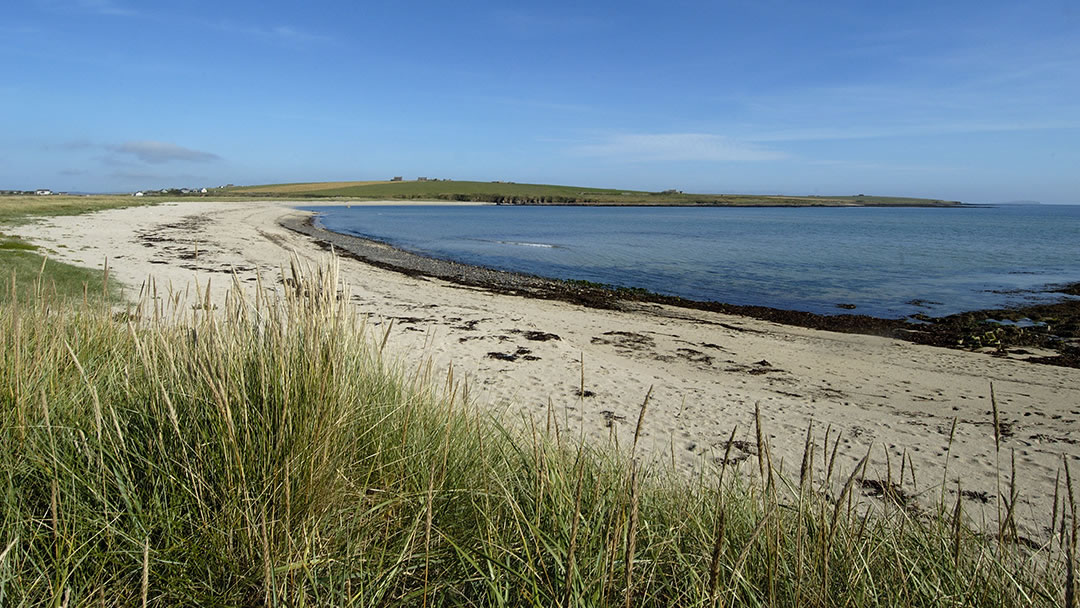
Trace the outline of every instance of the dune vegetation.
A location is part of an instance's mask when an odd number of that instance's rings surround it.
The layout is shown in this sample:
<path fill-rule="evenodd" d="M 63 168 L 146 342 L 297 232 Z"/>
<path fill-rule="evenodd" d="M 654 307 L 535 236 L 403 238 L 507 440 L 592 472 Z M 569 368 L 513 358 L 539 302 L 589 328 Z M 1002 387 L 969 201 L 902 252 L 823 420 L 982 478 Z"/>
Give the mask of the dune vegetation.
<path fill-rule="evenodd" d="M 291 267 L 281 296 L 246 296 L 238 285 L 221 308 L 200 296 L 190 303 L 150 288 L 122 313 L 106 303 L 58 297 L 43 280 L 27 295 L 12 295 L 0 307 L 0 606 L 238 605 L 417 606 L 1075 606 L 1076 509 L 1067 468 L 1051 515 L 1054 538 L 1036 547 L 1015 542 L 1007 523 L 990 536 L 968 526 L 960 504 L 941 504 L 932 512 L 907 507 L 908 484 L 902 464 L 872 505 L 855 490 L 862 472 L 835 470 L 836 435 L 809 433 L 799 474 L 785 475 L 769 456 L 768 434 L 758 427 L 752 474 L 741 474 L 723 457 L 689 480 L 636 454 L 636 436 L 591 446 L 554 411 L 544 420 L 508 424 L 475 408 L 466 383 L 424 369 L 404 370 L 383 349 L 386 339 L 364 326 L 330 262 L 324 268 Z"/>

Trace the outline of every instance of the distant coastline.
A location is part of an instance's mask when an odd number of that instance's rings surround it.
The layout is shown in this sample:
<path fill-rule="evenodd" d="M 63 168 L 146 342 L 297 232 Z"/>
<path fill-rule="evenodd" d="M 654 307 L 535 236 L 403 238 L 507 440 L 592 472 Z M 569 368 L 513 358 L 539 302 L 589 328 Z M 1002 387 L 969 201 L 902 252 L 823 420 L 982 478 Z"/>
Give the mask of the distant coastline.
<path fill-rule="evenodd" d="M 300 200 L 323 200 L 327 199 L 480 202 L 503 205 L 618 206 L 698 206 L 779 207 L 931 207 L 954 208 L 975 206 L 956 201 L 908 197 L 882 196 L 862 194 L 829 196 L 809 195 L 805 196 L 783 195 L 687 193 L 676 189 L 655 192 L 619 189 L 508 182 L 502 181 L 485 182 L 429 179 L 406 181 L 346 182 L 324 182 L 239 186 L 215 189 L 210 195 L 237 198 L 251 197 Z"/>

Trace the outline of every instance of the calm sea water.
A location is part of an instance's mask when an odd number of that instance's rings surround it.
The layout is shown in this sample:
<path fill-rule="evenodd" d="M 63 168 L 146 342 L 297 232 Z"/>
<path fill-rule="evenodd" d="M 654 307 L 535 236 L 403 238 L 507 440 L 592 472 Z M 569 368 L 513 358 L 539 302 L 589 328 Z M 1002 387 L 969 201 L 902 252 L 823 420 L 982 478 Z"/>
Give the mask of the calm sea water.
<path fill-rule="evenodd" d="M 1039 205 L 957 209 L 890 208 L 654 208 L 552 207 L 341 207 L 317 209 L 326 229 L 380 240 L 417 253 L 478 265 L 563 279 L 582 279 L 697 299 L 834 314 L 857 313 L 896 318 L 921 313 L 937 316 L 964 311 L 1063 299 L 1062 295 L 1045 292 L 1049 285 L 1080 281 L 1080 206 Z M 852 311 L 838 305 L 856 305 Z"/>

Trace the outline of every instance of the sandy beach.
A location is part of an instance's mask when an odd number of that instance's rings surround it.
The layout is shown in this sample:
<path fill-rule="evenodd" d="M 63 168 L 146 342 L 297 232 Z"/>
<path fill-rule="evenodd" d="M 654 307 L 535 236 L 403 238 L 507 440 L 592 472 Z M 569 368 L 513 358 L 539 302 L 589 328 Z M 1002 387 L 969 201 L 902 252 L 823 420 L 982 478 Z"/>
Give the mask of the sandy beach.
<path fill-rule="evenodd" d="M 1048 536 L 1056 479 L 1064 484 L 1063 457 L 1080 472 L 1080 369 L 1058 367 L 871 336 L 828 332 L 658 304 L 638 304 L 623 310 L 601 310 L 564 302 L 519 296 L 386 270 L 344 257 L 340 267 L 356 304 L 377 332 L 389 331 L 388 354 L 413 370 L 430 360 L 434 376 L 443 376 L 452 364 L 455 378 L 465 380 L 477 404 L 513 422 L 535 419 L 542 427 L 551 414 L 564 432 L 602 442 L 617 434 L 624 446 L 632 436 L 642 402 L 650 394 L 640 450 L 656 463 L 690 473 L 702 462 L 721 459 L 731 430 L 736 428 L 732 458 L 756 462 L 755 407 L 759 408 L 774 462 L 797 477 L 808 427 L 820 445 L 828 427 L 831 441 L 840 433 L 838 468 L 848 472 L 869 451 L 863 491 L 868 495 L 900 475 L 901 461 L 907 461 L 903 490 L 924 508 L 938 501 L 946 477 L 946 501 L 953 502 L 959 481 L 968 514 L 978 523 L 995 519 L 1000 484 L 1008 484 L 1010 459 L 1015 456 L 1019 530 L 1036 544 Z M 329 254 L 312 238 L 282 227 L 281 219 L 309 215 L 286 202 L 205 202 L 199 201 L 112 210 L 89 215 L 46 218 L 11 231 L 50 250 L 53 259 L 90 267 L 109 265 L 111 276 L 128 286 L 130 299 L 154 276 L 159 291 L 195 292 L 195 283 L 210 286 L 210 297 L 220 303 L 234 273 L 243 286 L 277 288 L 278 272 L 294 255 L 307 264 L 325 263 Z M 996 455 L 990 393 L 992 382 L 1000 411 L 1002 450 Z"/>

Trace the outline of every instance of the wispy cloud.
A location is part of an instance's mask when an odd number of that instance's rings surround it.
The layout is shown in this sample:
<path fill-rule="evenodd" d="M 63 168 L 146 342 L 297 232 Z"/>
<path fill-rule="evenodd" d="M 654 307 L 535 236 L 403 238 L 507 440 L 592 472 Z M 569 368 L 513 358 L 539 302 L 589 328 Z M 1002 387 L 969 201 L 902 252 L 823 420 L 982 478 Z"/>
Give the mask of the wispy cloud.
<path fill-rule="evenodd" d="M 261 26 L 242 24 L 226 21 L 217 21 L 207 25 L 228 34 L 240 35 L 274 41 L 293 44 L 326 43 L 335 41 L 327 35 L 313 33 L 297 27 L 289 25 Z"/>
<path fill-rule="evenodd" d="M 137 15 L 136 11 L 120 6 L 111 0 L 78 0 L 79 6 L 88 11 L 103 15 L 112 16 L 120 16 L 127 17 Z"/>
<path fill-rule="evenodd" d="M 917 137 L 973 133 L 991 133 L 1067 129 L 1080 129 L 1080 121 L 1033 121 L 970 122 L 931 122 L 908 124 L 794 128 L 783 130 L 763 131 L 745 138 L 749 141 L 766 143 L 777 142 L 853 140 L 904 137 Z"/>
<path fill-rule="evenodd" d="M 580 32 L 609 28 L 607 21 L 583 15 L 563 14 L 541 14 L 514 8 L 501 10 L 494 14 L 494 20 L 501 27 L 520 35 L 531 36 L 544 36 L 581 33 Z"/>
<path fill-rule="evenodd" d="M 303 42 L 316 41 L 325 41 L 329 39 L 326 36 L 315 34 L 301 30 L 291 26 L 282 26 L 278 25 L 265 29 L 263 35 L 267 35 L 281 39 L 286 40 Z"/>
<path fill-rule="evenodd" d="M 152 141 L 133 141 L 104 147 L 112 153 L 126 157 L 132 157 L 145 163 L 154 164 L 163 164 L 173 162 L 211 162 L 220 160 L 219 156 L 212 153 L 185 148 L 172 143 Z"/>
<path fill-rule="evenodd" d="M 570 149 L 572 153 L 584 156 L 599 157 L 631 162 L 652 161 L 705 161 L 722 162 L 779 160 L 788 157 L 785 153 L 748 142 L 713 134 L 701 133 L 668 133 L 664 134 L 618 134 L 609 136 L 600 141 L 578 145 Z"/>
<path fill-rule="evenodd" d="M 1080 128 L 1080 103 L 1073 93 L 1080 93 L 1080 89 L 1071 83 L 1075 78 L 1067 78 L 1067 62 L 1062 61 L 1059 66 L 1028 66 L 1027 70 L 1054 70 L 1061 78 L 1050 79 L 1061 83 L 1056 89 L 1037 79 L 1024 80 L 1019 71 L 946 84 L 934 84 L 925 82 L 871 83 L 796 88 L 724 100 L 744 110 L 738 126 L 720 122 L 704 127 L 712 131 L 722 130 L 749 142 L 815 141 L 1025 131 Z"/>
<path fill-rule="evenodd" d="M 934 173 L 939 174 L 956 173 L 964 169 L 953 166 L 937 164 L 911 164 L 875 162 L 859 160 L 806 159 L 805 164 L 840 169 L 847 171 L 874 171 L 888 173 L 914 173 L 923 174 Z"/>
<path fill-rule="evenodd" d="M 977 28 L 935 41 L 936 32 L 901 30 L 885 43 L 898 45 L 894 52 L 883 52 L 868 64 L 882 68 L 859 70 L 829 79 L 812 80 L 718 96 L 717 103 L 732 109 L 738 121 L 725 121 L 724 113 L 693 128 L 724 133 L 750 142 L 821 141 L 1055 130 L 1080 128 L 1080 49 L 1072 37 L 1016 35 L 994 22 L 993 27 Z M 868 44 L 883 32 L 873 31 L 864 42 Z"/>

